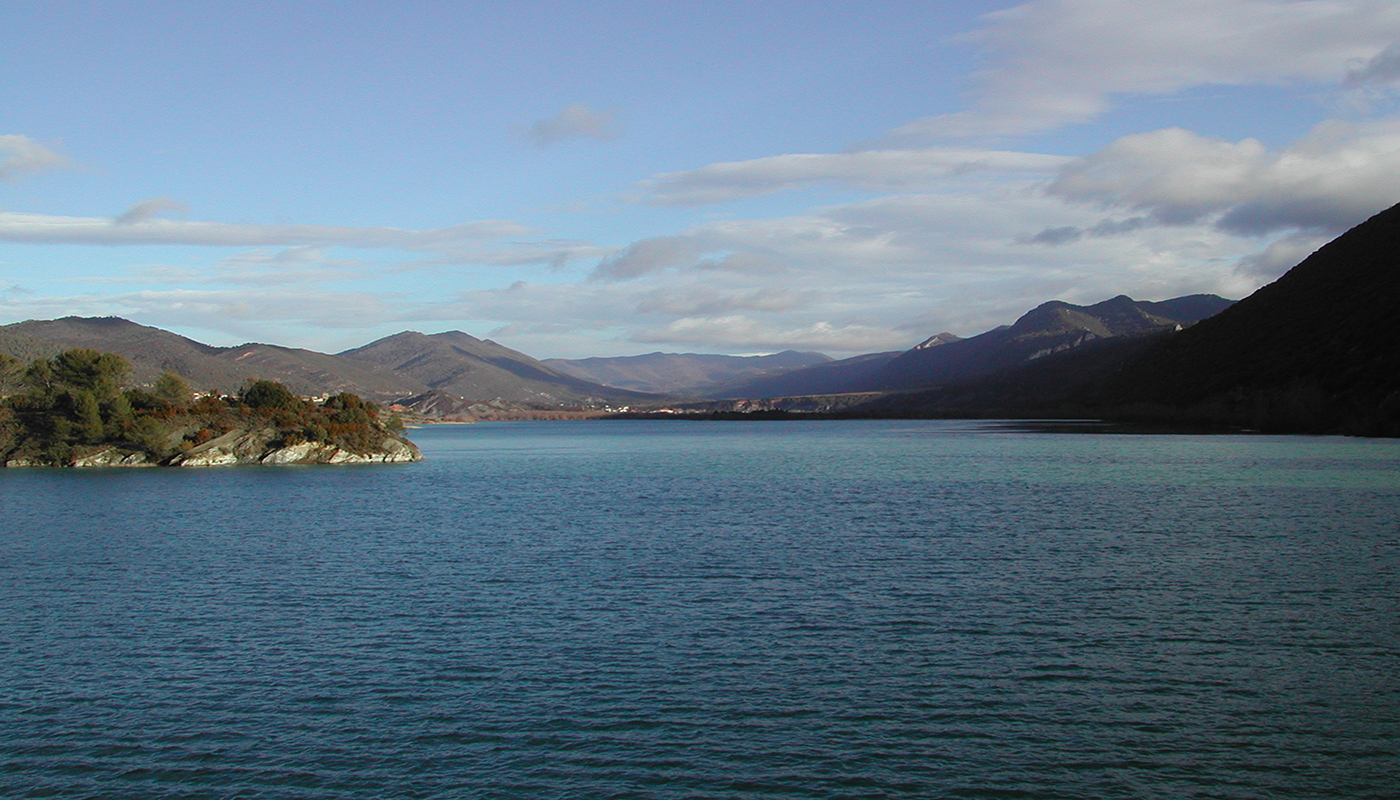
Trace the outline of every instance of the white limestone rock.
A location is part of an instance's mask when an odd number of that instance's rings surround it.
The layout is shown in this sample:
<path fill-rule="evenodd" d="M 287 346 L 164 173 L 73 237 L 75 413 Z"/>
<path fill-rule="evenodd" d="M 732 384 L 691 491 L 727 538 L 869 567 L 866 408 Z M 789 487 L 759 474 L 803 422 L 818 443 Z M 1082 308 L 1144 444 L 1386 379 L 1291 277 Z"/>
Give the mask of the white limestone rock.
<path fill-rule="evenodd" d="M 157 466 L 154 462 L 150 461 L 145 453 L 137 452 L 124 452 L 116 448 L 107 448 L 97 452 L 75 458 L 70 466 L 77 468 L 94 467 L 144 467 Z"/>

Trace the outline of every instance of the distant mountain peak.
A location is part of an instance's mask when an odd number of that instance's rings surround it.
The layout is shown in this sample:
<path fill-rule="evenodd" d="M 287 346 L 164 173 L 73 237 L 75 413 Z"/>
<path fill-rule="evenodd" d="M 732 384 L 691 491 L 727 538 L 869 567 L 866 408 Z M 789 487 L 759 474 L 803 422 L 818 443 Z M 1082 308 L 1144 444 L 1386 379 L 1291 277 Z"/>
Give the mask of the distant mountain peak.
<path fill-rule="evenodd" d="M 923 350 L 947 344 L 955 341 L 959 341 L 962 338 L 949 332 L 942 332 L 928 338 L 913 348 L 915 350 Z"/>
<path fill-rule="evenodd" d="M 1208 295 L 1189 296 L 1156 303 L 1137 301 L 1126 295 L 1119 295 L 1085 307 L 1058 300 L 1042 303 L 1020 317 L 1016 322 L 966 339 L 942 333 L 903 353 L 875 354 L 799 370 L 770 378 L 762 377 L 729 387 L 727 397 L 767 397 L 914 390 L 971 380 L 1103 340 L 1164 333 L 1224 310 L 1232 301 Z"/>

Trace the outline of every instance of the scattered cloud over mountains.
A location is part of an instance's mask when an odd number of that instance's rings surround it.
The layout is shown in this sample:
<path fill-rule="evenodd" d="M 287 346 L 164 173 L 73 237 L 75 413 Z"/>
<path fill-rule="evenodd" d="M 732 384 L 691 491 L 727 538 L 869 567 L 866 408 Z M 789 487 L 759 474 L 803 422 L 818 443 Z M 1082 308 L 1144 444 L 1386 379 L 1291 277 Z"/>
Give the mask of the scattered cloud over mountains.
<path fill-rule="evenodd" d="M 542 225 L 493 218 L 444 227 L 441 220 L 415 227 L 260 224 L 191 220 L 184 205 L 163 197 L 141 200 L 113 218 L 0 211 L 0 243 L 250 248 L 207 264 L 133 264 L 122 282 L 152 281 L 145 291 L 54 297 L 0 293 L 0 312 L 15 317 L 118 314 L 167 327 L 198 319 L 256 338 L 255 323 L 336 327 L 481 323 L 516 338 L 510 346 L 544 355 L 590 356 L 599 343 L 627 352 L 631 343 L 746 352 L 799 348 L 845 353 L 907 347 L 937 331 L 976 334 L 1050 297 L 1088 304 L 1119 293 L 1151 299 L 1207 292 L 1238 298 L 1292 266 L 1325 239 L 1400 200 L 1400 119 L 1389 104 L 1400 84 L 1400 6 L 1390 0 L 1157 0 L 1149 7 L 1126 0 L 1034 0 L 986 16 L 962 41 L 982 58 L 960 111 L 871 124 L 866 140 L 834 143 L 826 153 L 809 138 L 786 153 L 767 143 L 715 143 L 713 162 L 678 163 L 680 147 L 638 160 L 637 174 L 619 173 L 611 205 L 591 198 L 588 213 L 541 213 Z M 1247 89 L 1278 91 L 1297 106 L 1277 113 L 1315 122 L 1298 140 L 1222 136 L 1184 120 L 1178 127 L 1138 126 L 1125 110 L 1135 102 Z M 539 148 L 616 139 L 624 133 L 618 112 L 575 103 L 515 131 L 520 140 Z M 0 135 L 0 182 L 73 166 L 66 157 L 26 135 Z M 430 292 L 405 288 L 408 277 L 432 272 L 499 276 L 497 287 Z M 342 258 L 333 248 L 373 249 L 386 255 L 376 262 Z M 1113 118 L 1078 150 L 1087 122 Z M 348 279 L 378 280 L 379 291 L 335 284 Z M 559 191 L 558 208 L 579 198 L 572 185 Z"/>
<path fill-rule="evenodd" d="M 956 285 L 970 311 L 961 318 L 991 321 L 996 290 L 1093 301 L 1121 290 L 1142 296 L 1213 292 L 1239 297 L 1287 269 L 1328 238 L 1400 199 L 1400 119 L 1324 120 L 1298 141 L 1272 148 L 1256 138 L 1233 141 L 1176 127 L 1124 135 L 1088 155 L 1073 157 L 984 144 L 1097 120 L 1128 98 L 1173 95 L 1200 88 L 1314 86 L 1320 113 L 1352 87 L 1392 85 L 1400 75 L 1400 8 L 1386 1 L 1162 0 L 1145 26 L 1141 5 L 1111 0 L 1039 0 L 986 16 L 984 27 L 964 39 L 987 56 L 970 105 L 962 111 L 918 119 L 847 152 L 780 154 L 659 174 L 635 186 L 631 199 L 653 206 L 680 207 L 727 203 L 817 185 L 884 196 L 814 208 L 801 215 L 703 222 L 669 235 L 641 239 L 600 260 L 592 276 L 607 282 L 659 282 L 665 275 L 704 274 L 712 281 L 733 279 L 733 264 L 761 264 L 735 285 L 774 286 L 800 275 L 896 310 L 903 295 L 931 298 Z M 691 316 L 647 331 L 647 341 L 769 342 L 767 346 L 852 325 L 852 310 L 827 298 L 807 308 L 828 316 L 784 335 L 731 312 Z M 932 327 L 958 329 L 959 318 L 942 306 L 943 323 Z M 904 326 L 882 328 L 887 347 Z"/>

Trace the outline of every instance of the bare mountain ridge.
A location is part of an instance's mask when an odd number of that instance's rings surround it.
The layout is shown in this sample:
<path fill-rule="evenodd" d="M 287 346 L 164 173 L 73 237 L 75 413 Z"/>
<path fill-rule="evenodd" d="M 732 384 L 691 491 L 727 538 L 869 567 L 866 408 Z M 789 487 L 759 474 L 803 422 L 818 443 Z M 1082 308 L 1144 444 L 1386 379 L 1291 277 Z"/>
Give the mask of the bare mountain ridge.
<path fill-rule="evenodd" d="M 1399 204 L 1368 219 L 1317 250 L 1278 279 L 1219 313 L 1179 331 L 1157 336 L 1151 329 L 1094 342 L 977 379 L 918 391 L 884 394 L 850 409 L 853 416 L 975 416 L 1096 418 L 1177 429 L 1245 428 L 1267 432 L 1400 437 L 1400 287 L 1400 208 Z M 1182 313 L 1180 308 L 1159 303 L 1153 312 Z"/>
<path fill-rule="evenodd" d="M 118 354 L 132 363 L 134 383 L 150 383 L 166 370 L 179 374 L 197 389 L 227 393 L 235 391 L 250 377 L 279 381 L 295 393 L 308 396 L 348 391 L 380 402 L 421 392 L 427 389 L 419 382 L 373 365 L 359 363 L 308 350 L 253 343 L 230 347 L 213 347 L 170 332 L 114 317 L 100 318 L 67 317 L 56 320 L 33 320 L 0 327 L 0 348 L 6 348 L 5 335 L 13 334 L 43 343 L 50 355 L 72 348 L 90 348 Z M 27 358 L 19 352 L 11 352 L 17 358 Z"/>
<path fill-rule="evenodd" d="M 890 362 L 876 377 L 876 385 L 870 388 L 884 391 L 923 388 L 982 377 L 1056 353 L 1067 351 L 1094 341 L 1152 331 L 1164 332 L 1184 328 L 1228 307 L 1232 302 L 1212 295 L 1195 295 L 1156 303 L 1136 301 L 1124 294 L 1091 305 L 1080 306 L 1060 301 L 1048 301 L 1026 313 L 1012 325 L 935 348 L 905 352 Z"/>
<path fill-rule="evenodd" d="M 133 383 L 151 383 L 166 369 L 182 375 L 195 389 L 225 393 L 236 391 L 250 377 L 279 381 L 296 394 L 309 396 L 348 392 L 382 403 L 405 402 L 437 391 L 468 403 L 495 402 L 540 407 L 593 404 L 654 398 L 596 385 L 556 371 L 517 351 L 458 332 L 430 336 L 410 332 L 392 336 L 345 353 L 332 355 L 301 349 L 254 343 L 230 347 L 209 346 L 177 334 L 114 317 L 96 318 L 69 317 L 56 320 L 32 320 L 0 327 L 0 351 L 26 361 L 75 348 L 90 348 L 116 353 L 131 362 Z"/>
<path fill-rule="evenodd" d="M 772 397 L 917 390 L 977 379 L 1093 342 L 1128 335 L 1170 331 L 1190 326 L 1229 307 L 1233 301 L 1211 295 L 1192 295 L 1159 302 L 1139 301 L 1122 295 L 1088 306 L 1080 306 L 1060 301 L 1046 302 L 1026 313 L 1013 324 L 963 339 L 941 334 L 908 351 L 866 355 L 725 386 L 716 391 L 717 397 Z"/>
<path fill-rule="evenodd" d="M 450 395 L 472 402 L 504 401 L 544 407 L 585 404 L 635 403 L 662 399 L 654 395 L 607 387 L 575 376 L 492 341 L 479 339 L 459 331 L 431 334 L 409 331 L 383 338 L 367 345 L 342 352 L 339 357 L 371 363 L 414 378 L 434 392 Z"/>

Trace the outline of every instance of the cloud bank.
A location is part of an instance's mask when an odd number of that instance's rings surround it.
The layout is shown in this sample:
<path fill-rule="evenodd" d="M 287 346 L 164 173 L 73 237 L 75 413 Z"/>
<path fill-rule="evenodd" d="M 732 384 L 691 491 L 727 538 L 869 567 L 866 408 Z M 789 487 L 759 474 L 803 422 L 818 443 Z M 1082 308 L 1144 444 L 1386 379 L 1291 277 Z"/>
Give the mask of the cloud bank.
<path fill-rule="evenodd" d="M 144 222 L 164 211 L 172 211 L 185 212 L 189 209 L 183 204 L 168 198 L 160 197 L 138 202 L 112 220 L 117 225 L 129 225 Z"/>
<path fill-rule="evenodd" d="M 1099 151 L 1066 165 L 1048 188 L 1049 193 L 1071 200 L 1145 212 L 1161 224 L 1183 224 L 1214 215 L 1220 228 L 1243 235 L 1260 235 L 1288 229 L 1310 229 L 1336 234 L 1400 200 L 1400 119 L 1364 124 L 1328 122 L 1318 126 L 1307 137 L 1280 151 L 1271 151 L 1255 139 L 1231 142 L 1174 128 L 1123 137 Z"/>
<path fill-rule="evenodd" d="M 969 148 L 920 148 L 899 150 L 879 150 L 833 154 L 791 154 L 709 165 L 698 169 L 659 175 L 639 185 L 640 199 L 650 204 L 683 206 L 729 201 L 822 182 L 831 182 L 848 188 L 880 192 L 929 188 L 949 179 L 978 173 L 1002 175 L 1049 172 L 1068 161 L 1065 157 L 1030 153 Z"/>
<path fill-rule="evenodd" d="M 0 212 L 0 241 L 51 244 L 239 246 L 249 247 L 311 245 L 432 250 L 466 241 L 528 235 L 535 231 L 530 227 L 506 220 L 488 220 L 429 230 L 408 230 L 395 228 L 306 225 L 254 225 L 157 219 L 153 214 L 172 205 L 167 201 L 155 200 L 141 203 L 114 219 Z"/>

